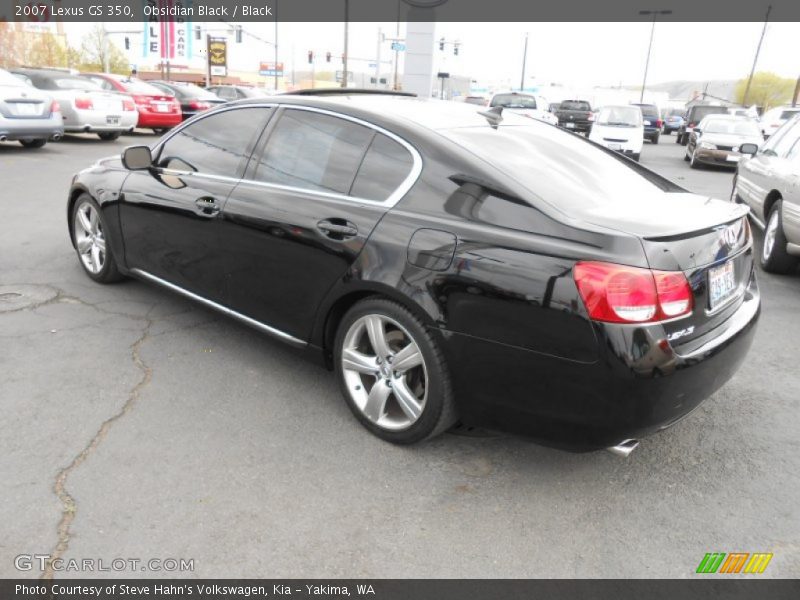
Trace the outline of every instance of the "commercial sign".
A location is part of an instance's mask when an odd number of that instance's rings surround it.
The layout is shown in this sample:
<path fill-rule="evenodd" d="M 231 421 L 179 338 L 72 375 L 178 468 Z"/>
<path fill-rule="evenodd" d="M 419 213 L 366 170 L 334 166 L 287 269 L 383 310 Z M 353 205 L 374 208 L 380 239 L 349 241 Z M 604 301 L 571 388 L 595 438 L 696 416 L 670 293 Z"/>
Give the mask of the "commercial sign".
<path fill-rule="evenodd" d="M 225 39 L 219 38 L 208 38 L 208 59 L 210 75 L 215 76 L 225 76 L 227 73 L 227 43 Z"/>
<path fill-rule="evenodd" d="M 169 62 L 178 65 L 188 65 L 193 56 L 193 38 L 191 21 L 180 16 L 187 5 L 191 5 L 191 0 L 145 0 L 145 4 L 154 8 L 173 10 L 176 16 L 169 17 L 149 16 L 144 23 L 142 51 L 142 55 L 146 62 L 154 63 Z"/>
<path fill-rule="evenodd" d="M 260 76 L 283 76 L 284 70 L 284 63 L 280 62 L 276 64 L 272 62 L 260 62 L 259 71 Z"/>

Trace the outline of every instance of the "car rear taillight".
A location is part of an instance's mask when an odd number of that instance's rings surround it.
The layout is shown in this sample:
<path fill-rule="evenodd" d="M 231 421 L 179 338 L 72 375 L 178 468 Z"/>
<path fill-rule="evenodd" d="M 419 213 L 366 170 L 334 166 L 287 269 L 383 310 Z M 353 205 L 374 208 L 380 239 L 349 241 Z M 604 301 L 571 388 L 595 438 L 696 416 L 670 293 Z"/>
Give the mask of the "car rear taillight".
<path fill-rule="evenodd" d="M 58 112 L 60 112 L 60 107 L 59 103 L 55 100 L 54 99 L 51 103 L 50 110 L 51 113 Z"/>
<path fill-rule="evenodd" d="M 688 126 L 688 127 L 693 128 L 695 127 L 695 123 L 694 122 L 690 122 Z"/>
<path fill-rule="evenodd" d="M 663 120 L 661 119 L 657 119 L 656 123 L 656 127 L 658 128 L 662 127 L 663 123 Z"/>
<path fill-rule="evenodd" d="M 134 103 L 138 106 L 148 106 L 151 99 L 147 96 L 139 95 L 134 95 L 133 97 Z"/>
<path fill-rule="evenodd" d="M 589 113 L 587 119 L 590 122 L 595 120 L 595 116 L 593 113 Z"/>
<path fill-rule="evenodd" d="M 123 110 L 126 111 L 132 111 L 136 110 L 135 102 L 131 99 L 124 99 L 123 102 Z"/>
<path fill-rule="evenodd" d="M 210 104 L 206 102 L 196 101 L 192 101 L 189 103 L 189 107 L 194 110 L 205 110 L 210 108 Z"/>
<path fill-rule="evenodd" d="M 598 321 L 621 323 L 636 323 L 653 322 L 677 317 L 692 312 L 692 292 L 685 275 L 681 272 L 660 271 L 601 262 L 579 262 L 574 266 L 573 273 L 579 292 L 591 319 Z"/>
<path fill-rule="evenodd" d="M 79 109 L 89 110 L 93 108 L 93 104 L 91 98 L 87 97 L 79 97 L 75 99 L 75 107 Z"/>

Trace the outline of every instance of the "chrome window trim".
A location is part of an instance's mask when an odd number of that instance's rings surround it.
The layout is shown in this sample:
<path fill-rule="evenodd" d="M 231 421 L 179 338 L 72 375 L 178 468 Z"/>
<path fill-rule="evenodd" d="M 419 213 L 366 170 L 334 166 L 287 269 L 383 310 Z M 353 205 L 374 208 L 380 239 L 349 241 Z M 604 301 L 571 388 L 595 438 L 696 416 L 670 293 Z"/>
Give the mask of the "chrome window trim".
<path fill-rule="evenodd" d="M 236 311 L 194 293 L 143 270 L 134 267 L 130 272 L 146 280 L 152 282 L 200 303 L 235 319 L 260 331 L 273 336 L 298 348 L 303 348 L 307 346 L 307 342 L 299 339 L 287 333 L 256 320 Z"/>
<path fill-rule="evenodd" d="M 415 147 L 402 137 L 379 126 L 359 118 L 334 111 L 301 105 L 270 102 L 223 107 L 197 116 L 174 130 L 167 136 L 159 140 L 153 148 L 153 155 L 158 156 L 166 143 L 186 127 L 203 119 L 225 111 L 247 108 L 279 108 L 319 113 L 353 122 L 371 129 L 388 137 L 403 146 L 412 157 L 412 166 L 410 172 L 400 185 L 384 200 L 369 199 L 338 193 L 260 181 L 249 178 L 237 178 L 197 172 L 186 172 L 163 169 L 166 174 L 183 177 L 190 176 L 232 182 L 243 182 L 261 187 L 291 192 L 314 195 L 319 197 L 358 203 L 366 203 L 391 208 L 399 202 L 417 182 L 422 171 L 423 163 L 421 156 Z"/>

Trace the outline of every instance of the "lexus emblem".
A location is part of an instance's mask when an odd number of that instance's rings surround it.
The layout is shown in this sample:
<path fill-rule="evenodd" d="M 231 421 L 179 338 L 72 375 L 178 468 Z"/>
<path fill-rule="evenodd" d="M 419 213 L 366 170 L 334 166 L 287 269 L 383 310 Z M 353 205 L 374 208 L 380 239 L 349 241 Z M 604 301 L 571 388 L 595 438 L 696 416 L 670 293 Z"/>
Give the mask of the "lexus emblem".
<path fill-rule="evenodd" d="M 738 229 L 732 226 L 726 228 L 723 232 L 723 239 L 725 243 L 729 248 L 733 249 L 737 245 L 738 241 Z"/>

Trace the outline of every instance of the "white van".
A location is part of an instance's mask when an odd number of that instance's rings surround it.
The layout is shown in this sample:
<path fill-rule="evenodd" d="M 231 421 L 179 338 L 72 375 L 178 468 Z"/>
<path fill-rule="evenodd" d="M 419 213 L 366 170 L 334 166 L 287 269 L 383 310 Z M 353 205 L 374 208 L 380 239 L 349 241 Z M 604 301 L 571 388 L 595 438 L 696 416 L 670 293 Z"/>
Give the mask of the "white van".
<path fill-rule="evenodd" d="M 598 112 L 590 133 L 589 139 L 610 149 L 622 153 L 638 162 L 643 145 L 644 133 L 643 119 L 641 110 L 638 106 L 624 105 L 609 105 L 601 108 Z"/>

